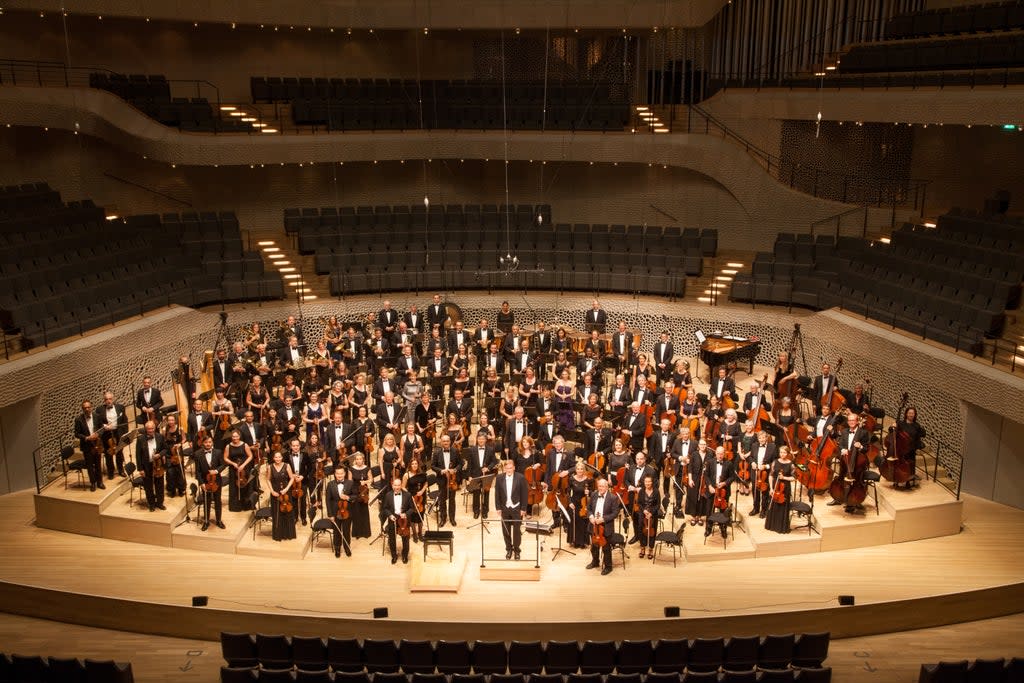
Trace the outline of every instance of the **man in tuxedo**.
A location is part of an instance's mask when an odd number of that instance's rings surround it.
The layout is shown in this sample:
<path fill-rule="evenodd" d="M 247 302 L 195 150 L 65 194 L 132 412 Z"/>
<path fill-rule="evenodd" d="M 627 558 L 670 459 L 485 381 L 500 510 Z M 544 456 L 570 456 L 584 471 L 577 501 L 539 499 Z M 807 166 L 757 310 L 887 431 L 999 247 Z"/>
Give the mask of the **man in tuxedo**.
<path fill-rule="evenodd" d="M 521 406 L 517 406 L 514 410 L 512 418 L 507 422 L 504 440 L 504 446 L 507 458 L 514 452 L 523 436 L 533 436 L 533 430 L 531 422 L 525 416 L 525 409 Z"/>
<path fill-rule="evenodd" d="M 462 389 L 455 389 L 452 397 L 445 406 L 445 416 L 454 413 L 459 420 L 465 419 L 467 424 L 471 421 L 473 413 L 473 402 L 472 398 L 464 396 Z"/>
<path fill-rule="evenodd" d="M 201 531 L 206 531 L 210 524 L 210 517 L 211 503 L 214 508 L 216 526 L 222 529 L 226 528 L 221 519 L 222 513 L 222 499 L 221 491 L 223 483 L 220 471 L 225 467 L 221 452 L 214 451 L 212 436 L 206 436 L 194 454 L 195 470 L 199 486 L 203 493 L 205 516 Z M 215 475 L 212 479 L 216 483 L 217 491 L 211 492 L 205 489 L 208 482 L 208 477 L 211 472 Z"/>
<path fill-rule="evenodd" d="M 653 482 L 657 482 L 657 473 L 654 468 L 648 465 L 645 452 L 641 451 L 634 454 L 635 463 L 627 468 L 625 481 L 632 500 L 636 498 L 644 487 L 644 477 L 651 477 Z M 628 542 L 632 544 L 639 542 L 639 535 L 643 521 L 643 511 L 632 512 L 633 526 L 633 535 Z"/>
<path fill-rule="evenodd" d="M 772 407 L 759 382 L 755 380 L 751 383 L 750 391 L 745 395 L 742 407 L 743 411 L 749 416 L 755 405 L 759 405 L 767 414 L 771 414 Z M 761 422 L 766 422 L 771 420 L 761 420 Z"/>
<path fill-rule="evenodd" d="M 479 361 L 488 351 L 491 344 L 495 339 L 494 331 L 490 329 L 487 319 L 481 319 L 478 327 L 473 333 L 471 338 L 473 343 L 474 351 Z"/>
<path fill-rule="evenodd" d="M 520 329 L 518 324 L 513 324 L 510 332 L 504 337 L 503 344 L 503 352 L 506 357 L 513 365 L 513 369 L 518 370 L 518 366 L 514 361 L 516 356 L 519 351 L 522 344 L 526 337 L 520 333 Z"/>
<path fill-rule="evenodd" d="M 633 402 L 641 404 L 641 406 L 654 405 L 656 397 L 654 392 L 650 387 L 645 376 L 639 374 L 636 378 L 635 387 L 631 397 Z"/>
<path fill-rule="evenodd" d="M 349 364 L 354 366 L 361 362 L 363 355 L 363 341 L 362 336 L 358 334 L 354 326 L 349 326 L 345 336 L 339 345 L 339 348 L 343 359 Z"/>
<path fill-rule="evenodd" d="M 513 372 L 524 373 L 527 367 L 531 367 L 535 365 L 536 361 L 536 357 L 532 352 L 530 346 L 529 338 L 523 337 L 520 343 L 519 350 L 514 355 L 514 360 L 512 370 Z"/>
<path fill-rule="evenodd" d="M 456 498 L 457 490 L 450 490 L 449 475 L 455 475 L 457 481 L 459 472 L 463 467 L 463 462 L 458 452 L 451 447 L 450 437 L 446 434 L 441 434 L 439 444 L 433 451 L 431 462 L 431 467 L 437 476 L 438 486 L 438 513 L 439 527 L 443 527 L 449 520 L 454 528 L 456 525 Z"/>
<path fill-rule="evenodd" d="M 384 338 L 381 328 L 375 328 L 373 334 L 365 343 L 365 353 L 366 361 L 372 372 L 379 373 L 379 368 L 386 364 L 386 360 L 390 353 L 390 346 L 388 340 Z"/>
<path fill-rule="evenodd" d="M 346 470 L 337 466 L 334 471 L 334 479 L 326 486 L 326 496 L 328 516 L 333 520 L 333 548 L 336 557 L 340 557 L 341 551 L 344 550 L 346 556 L 351 556 L 351 530 L 352 520 L 350 516 L 343 518 L 338 515 L 338 506 L 341 501 L 348 501 L 358 494 L 356 483 L 350 479 L 345 479 Z"/>
<path fill-rule="evenodd" d="M 717 371 L 717 377 L 711 383 L 709 390 L 711 394 L 722 400 L 727 394 L 735 401 L 737 397 L 734 379 L 727 377 L 727 371 L 724 366 L 720 366 Z"/>
<path fill-rule="evenodd" d="M 99 433 L 103 424 L 101 418 L 94 412 L 91 401 L 86 400 L 81 403 L 82 412 L 74 421 L 74 432 L 79 441 L 80 449 L 83 454 L 90 484 L 91 491 L 107 488 L 103 482 L 99 455 L 101 447 Z"/>
<path fill-rule="evenodd" d="M 624 413 L 631 402 L 631 394 L 629 389 L 625 382 L 625 375 L 621 373 L 616 375 L 614 384 L 609 389 L 606 399 L 606 403 L 611 411 L 618 414 Z"/>
<path fill-rule="evenodd" d="M 603 335 L 607 321 L 607 314 L 600 306 L 598 301 L 594 299 L 591 310 L 587 311 L 585 318 L 585 329 L 589 331 L 595 329 Z"/>
<path fill-rule="evenodd" d="M 611 448 L 612 438 L 612 433 L 610 429 L 606 427 L 602 417 L 598 416 L 594 420 L 593 424 L 595 428 L 586 430 L 584 438 L 583 451 L 583 458 L 595 452 L 605 453 Z"/>
<path fill-rule="evenodd" d="M 301 324 L 296 319 L 294 315 L 289 315 L 286 320 L 284 325 L 279 331 L 279 338 L 281 345 L 285 345 L 290 337 L 295 337 L 300 345 L 304 345 L 303 341 L 303 334 Z"/>
<path fill-rule="evenodd" d="M 396 331 L 399 320 L 398 313 L 391 308 L 391 303 L 388 299 L 383 302 L 383 308 L 377 313 L 377 326 L 383 330 L 384 334 L 390 337 Z"/>
<path fill-rule="evenodd" d="M 595 355 L 595 351 L 593 347 L 587 346 L 584 352 L 584 356 L 577 361 L 577 378 L 581 380 L 584 375 L 589 374 L 593 375 L 600 371 L 600 364 L 598 359 Z"/>
<path fill-rule="evenodd" d="M 725 459 L 725 450 L 724 446 L 718 446 L 715 451 L 715 459 L 708 462 L 705 477 L 709 499 L 713 501 L 718 489 L 724 488 L 727 503 L 731 496 L 731 485 L 736 479 L 735 469 L 733 463 Z M 705 536 L 710 536 L 713 532 L 713 524 L 709 521 L 705 527 Z M 720 531 L 723 538 L 727 538 L 727 523 L 720 523 Z M 728 507 L 724 512 L 728 515 Z"/>
<path fill-rule="evenodd" d="M 128 432 L 128 419 L 123 405 L 115 402 L 114 395 L 111 391 L 106 391 L 103 396 L 104 402 L 97 412 L 103 425 L 101 441 L 105 442 L 111 436 L 119 440 Z M 121 477 L 126 476 L 124 470 L 124 457 L 123 450 L 118 443 L 116 453 L 112 453 L 104 447 L 104 454 L 108 479 L 113 479 L 115 470 L 115 458 L 116 460 L 116 471 Z"/>
<path fill-rule="evenodd" d="M 814 420 L 810 424 L 812 431 L 814 437 L 830 436 L 834 433 L 836 425 L 836 416 L 831 414 L 831 410 L 829 406 L 822 406 L 820 415 Z"/>
<path fill-rule="evenodd" d="M 164 474 L 156 477 L 154 473 L 154 459 L 162 459 L 162 466 L 165 471 L 168 467 L 166 450 L 163 436 L 157 432 L 155 421 L 147 421 L 144 425 L 144 432 L 137 437 L 135 448 L 135 457 L 137 470 L 143 475 L 143 486 L 150 513 L 156 509 L 165 510 L 164 501 L 165 485 Z"/>
<path fill-rule="evenodd" d="M 456 321 L 448 334 L 448 348 L 453 350 L 453 353 L 457 352 L 459 346 L 464 345 L 469 346 L 471 338 L 468 332 L 464 329 L 464 325 L 462 321 Z"/>
<path fill-rule="evenodd" d="M 594 359 L 599 362 L 609 353 L 609 346 L 600 337 L 600 335 L 596 329 L 591 329 L 589 338 L 584 347 L 584 351 L 590 350 Z"/>
<path fill-rule="evenodd" d="M 813 381 L 812 396 L 818 416 L 822 414 L 822 399 L 830 394 L 834 389 L 838 388 L 838 381 L 836 377 L 831 374 L 831 366 L 827 363 L 823 363 L 821 367 L 821 374 L 815 377 Z"/>
<path fill-rule="evenodd" d="M 592 526 L 603 525 L 604 537 L 610 541 L 611 537 L 614 532 L 614 523 L 619 511 L 619 502 L 616 496 L 609 494 L 608 489 L 608 481 L 601 477 L 597 482 L 597 490 L 591 494 L 587 506 L 589 520 Z M 591 548 L 591 561 L 586 568 L 591 569 L 602 567 L 601 575 L 606 575 L 612 572 L 611 545 L 609 541 L 602 548 L 592 543 Z"/>
<path fill-rule="evenodd" d="M 600 388 L 595 379 L 595 374 L 588 373 L 583 375 L 581 383 L 576 386 L 576 401 L 580 404 L 584 406 L 588 405 L 590 395 L 595 394 L 599 396 L 600 392 Z"/>
<path fill-rule="evenodd" d="M 481 368 L 483 372 L 488 368 L 493 367 L 500 377 L 505 372 L 505 361 L 503 356 L 499 351 L 497 343 L 492 341 L 489 345 L 487 352 L 481 359 Z"/>
<path fill-rule="evenodd" d="M 620 368 L 624 368 L 633 364 L 634 359 L 633 348 L 633 335 L 627 330 L 625 320 L 618 321 L 617 331 L 612 335 L 611 348 L 611 352 L 618 361 Z"/>
<path fill-rule="evenodd" d="M 442 303 L 440 294 L 434 294 L 432 303 L 428 308 L 426 314 L 426 319 L 429 329 L 433 329 L 434 326 L 438 326 L 440 330 L 444 333 L 444 329 L 445 323 L 448 319 L 449 315 L 446 306 Z"/>
<path fill-rule="evenodd" d="M 556 435 L 552 441 L 552 449 L 547 458 L 547 471 L 545 475 L 545 489 L 551 489 L 557 483 L 555 479 L 568 477 L 571 470 L 574 466 L 574 458 L 565 448 L 564 438 L 560 435 Z M 562 514 L 553 514 L 553 528 L 559 528 L 562 523 Z"/>
<path fill-rule="evenodd" d="M 553 416 L 553 412 L 550 408 L 543 411 L 542 416 L 544 423 L 538 425 L 537 436 L 537 446 L 542 451 L 548 444 L 553 443 L 554 437 L 558 435 L 559 430 Z"/>
<path fill-rule="evenodd" d="M 281 351 L 279 355 L 279 364 L 283 367 L 296 367 L 299 361 L 303 359 L 303 350 L 299 345 L 297 337 L 293 335 L 288 338 L 286 346 Z"/>
<path fill-rule="evenodd" d="M 634 401 L 630 406 L 630 411 L 624 419 L 623 424 L 623 429 L 630 431 L 630 440 L 629 447 L 635 453 L 643 449 L 644 441 L 644 437 L 647 423 L 645 414 L 641 412 L 641 403 Z"/>
<path fill-rule="evenodd" d="M 660 334 L 659 342 L 655 344 L 653 351 L 653 359 L 659 381 L 664 382 L 672 376 L 673 369 L 672 360 L 674 353 L 673 345 L 669 338 L 669 332 L 666 330 Z"/>
<path fill-rule="evenodd" d="M 762 517 L 766 516 L 771 498 L 772 490 L 770 486 L 767 490 L 761 491 L 757 484 L 759 476 L 764 476 L 766 481 L 771 471 L 772 465 L 778 458 L 776 445 L 769 440 L 767 431 L 757 432 L 757 443 L 753 445 L 748 456 L 752 480 L 750 484 L 752 491 L 753 506 L 748 514 L 751 516 L 758 515 Z"/>
<path fill-rule="evenodd" d="M 440 346 L 436 346 L 433 350 L 432 356 L 427 364 L 428 379 L 440 379 L 449 375 L 450 366 L 449 362 L 443 355 L 443 350 Z"/>
<path fill-rule="evenodd" d="M 497 462 L 493 446 L 488 445 L 486 432 L 481 430 L 476 435 L 476 445 L 464 449 L 463 456 L 471 478 L 476 478 L 495 473 Z M 490 505 L 489 503 L 490 493 L 482 486 L 472 493 L 472 504 L 474 519 L 481 517 L 485 519 L 488 517 Z"/>
<path fill-rule="evenodd" d="M 136 419 L 137 423 L 141 425 L 148 421 L 159 422 L 161 418 L 159 411 L 163 407 L 164 403 L 159 389 L 152 386 L 152 380 L 150 376 L 145 376 L 142 381 L 142 387 L 138 390 L 135 401 L 135 405 L 137 410 Z"/>
<path fill-rule="evenodd" d="M 402 354 L 397 361 L 397 373 L 401 376 L 406 376 L 409 371 L 411 371 L 418 374 L 419 368 L 419 361 L 413 353 L 413 348 L 411 344 L 406 344 L 402 346 Z"/>
<path fill-rule="evenodd" d="M 391 381 L 390 376 L 390 372 L 388 368 L 382 365 L 379 370 L 378 377 L 373 385 L 372 392 L 375 404 L 384 400 L 384 396 L 388 393 L 396 393 L 397 388 L 395 382 Z"/>
<path fill-rule="evenodd" d="M 845 462 L 847 466 L 846 483 L 852 483 L 856 481 L 862 481 L 865 468 L 858 468 L 856 462 L 858 457 L 866 451 L 869 445 L 870 435 L 866 429 L 860 425 L 859 416 L 851 411 L 847 416 L 846 424 L 840 432 L 837 438 L 838 454 L 837 458 Z M 827 504 L 834 505 L 844 504 L 847 514 L 863 506 L 861 505 L 849 504 L 847 500 L 833 500 Z"/>
<path fill-rule="evenodd" d="M 292 438 L 286 446 L 287 450 L 283 460 L 290 465 L 296 480 L 292 486 L 302 486 L 307 494 L 306 500 L 309 500 L 308 496 L 313 486 L 315 478 L 315 463 L 310 454 L 302 451 L 300 441 L 296 438 Z M 300 519 L 303 526 L 307 526 L 307 506 L 303 504 L 296 504 L 297 511 L 296 516 Z"/>
<path fill-rule="evenodd" d="M 234 377 L 233 363 L 228 359 L 227 350 L 222 348 L 217 351 L 215 359 L 213 361 L 213 374 L 214 388 L 222 388 L 225 392 L 225 394 L 229 394 Z M 144 389 L 145 387 L 145 377 L 144 379 Z"/>
<path fill-rule="evenodd" d="M 515 465 L 513 460 L 509 459 L 504 462 L 503 473 L 496 477 L 495 488 L 495 508 L 500 511 L 502 522 L 502 529 L 506 551 L 506 559 L 521 560 L 521 547 L 522 525 L 527 513 L 528 487 L 524 475 L 515 471 Z"/>
<path fill-rule="evenodd" d="M 332 415 L 331 421 L 327 426 L 325 433 L 325 446 L 330 456 L 336 463 L 339 457 L 340 447 L 343 445 L 347 448 L 358 441 L 358 437 L 351 437 L 357 427 L 350 424 L 344 423 L 341 410 L 336 410 Z"/>
<path fill-rule="evenodd" d="M 656 421 L 660 422 L 661 418 L 670 415 L 676 415 L 679 411 L 679 404 L 678 397 L 674 394 L 675 384 L 670 380 L 663 385 L 663 389 L 657 394 L 657 398 L 654 404 L 655 409 L 654 413 L 654 417 Z"/>
<path fill-rule="evenodd" d="M 381 439 L 389 431 L 396 431 L 402 427 L 399 421 L 400 408 L 394 403 L 394 394 L 390 392 L 383 395 L 383 402 L 378 404 L 375 408 L 375 414 L 378 433 Z"/>
<path fill-rule="evenodd" d="M 650 463 L 653 467 L 663 472 L 665 458 L 672 458 L 671 449 L 676 436 L 672 433 L 671 422 L 668 417 L 662 417 L 658 422 L 659 428 L 653 431 L 647 443 L 647 451 L 649 455 Z M 663 476 L 663 491 L 666 498 L 670 496 L 672 484 L 670 478 Z"/>
<path fill-rule="evenodd" d="M 302 412 L 298 407 L 294 405 L 293 400 L 290 396 L 286 396 L 278 415 L 283 426 L 283 441 L 288 441 L 292 439 L 298 439 L 300 431 L 299 427 L 302 423 Z"/>
<path fill-rule="evenodd" d="M 676 458 L 676 473 L 674 482 L 671 487 L 675 489 L 675 500 L 674 515 L 683 516 L 685 489 L 688 481 L 686 476 L 689 465 L 691 453 L 698 451 L 698 443 L 692 439 L 691 431 L 685 423 L 681 423 L 670 449 L 670 457 Z"/>
<path fill-rule="evenodd" d="M 424 323 L 425 319 L 423 315 L 419 313 L 416 305 L 412 305 L 407 313 L 404 314 L 403 321 L 409 330 L 414 334 L 423 334 L 424 330 Z"/>
<path fill-rule="evenodd" d="M 396 331 L 389 337 L 389 344 L 392 349 L 397 349 L 401 350 L 404 346 L 414 344 L 415 340 L 415 334 L 407 325 L 404 321 L 398 321 Z"/>
<path fill-rule="evenodd" d="M 241 440 L 251 447 L 262 448 L 266 436 L 264 426 L 254 421 L 254 414 L 250 409 L 244 413 L 243 420 L 240 424 L 236 425 L 236 429 L 240 432 Z"/>
<path fill-rule="evenodd" d="M 201 448 L 202 444 L 199 440 L 200 431 L 205 431 L 206 434 L 212 434 L 213 430 L 213 421 L 212 414 L 203 409 L 203 402 L 200 398 L 193 401 L 192 411 L 188 415 L 185 433 L 188 440 L 192 442 L 193 450 L 197 451 Z"/>
<path fill-rule="evenodd" d="M 398 519 L 407 519 L 412 509 L 412 498 L 410 494 L 402 489 L 401 479 L 394 479 L 391 483 L 391 491 L 382 496 L 381 514 L 387 525 L 388 542 L 391 555 L 391 563 L 396 564 L 398 557 L 396 542 L 396 532 Z M 409 545 L 409 536 L 405 534 L 402 538 L 402 550 L 401 555 L 403 563 L 408 563 Z"/>
<path fill-rule="evenodd" d="M 535 352 L 544 354 L 551 353 L 552 337 L 551 333 L 547 330 L 545 321 L 539 321 L 536 326 L 536 330 L 533 336 L 533 345 Z"/>

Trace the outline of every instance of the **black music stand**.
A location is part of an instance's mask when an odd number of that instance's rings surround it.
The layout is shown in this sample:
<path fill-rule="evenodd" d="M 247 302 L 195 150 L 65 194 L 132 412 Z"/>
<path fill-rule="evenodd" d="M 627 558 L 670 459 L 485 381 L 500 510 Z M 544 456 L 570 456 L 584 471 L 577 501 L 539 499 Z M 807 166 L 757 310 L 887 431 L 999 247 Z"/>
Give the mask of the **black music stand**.
<path fill-rule="evenodd" d="M 565 523 L 558 526 L 558 547 L 552 548 L 553 552 L 551 561 L 554 561 L 560 553 L 566 553 L 575 557 L 576 553 L 563 547 L 562 545 L 563 535 L 563 526 L 574 524 L 574 519 L 564 507 L 561 501 L 556 499 L 557 509 L 553 511 L 553 514 L 562 513 Z"/>

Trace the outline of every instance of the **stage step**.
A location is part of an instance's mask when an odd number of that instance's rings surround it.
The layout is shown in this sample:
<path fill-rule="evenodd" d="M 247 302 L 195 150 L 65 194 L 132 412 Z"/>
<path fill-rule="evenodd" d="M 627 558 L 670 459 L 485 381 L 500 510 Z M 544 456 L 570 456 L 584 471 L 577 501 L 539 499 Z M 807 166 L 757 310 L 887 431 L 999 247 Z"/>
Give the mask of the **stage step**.
<path fill-rule="evenodd" d="M 498 561 L 480 568 L 480 581 L 541 581 L 541 569 L 530 562 L 525 560 L 520 562 L 510 561 Z"/>

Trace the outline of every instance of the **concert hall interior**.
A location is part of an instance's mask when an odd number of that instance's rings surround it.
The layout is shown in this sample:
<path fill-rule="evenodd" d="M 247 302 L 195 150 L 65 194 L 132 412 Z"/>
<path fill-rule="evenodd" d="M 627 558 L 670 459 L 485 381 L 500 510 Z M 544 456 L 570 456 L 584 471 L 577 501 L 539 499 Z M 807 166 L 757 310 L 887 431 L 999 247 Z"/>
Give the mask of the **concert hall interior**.
<path fill-rule="evenodd" d="M 682 683 L 686 681 L 1024 681 L 1024 544 L 1024 315 L 1024 0 L 318 0 L 271 2 L 3 0 L 0 10 L 0 681 L 346 681 L 350 683 Z"/>

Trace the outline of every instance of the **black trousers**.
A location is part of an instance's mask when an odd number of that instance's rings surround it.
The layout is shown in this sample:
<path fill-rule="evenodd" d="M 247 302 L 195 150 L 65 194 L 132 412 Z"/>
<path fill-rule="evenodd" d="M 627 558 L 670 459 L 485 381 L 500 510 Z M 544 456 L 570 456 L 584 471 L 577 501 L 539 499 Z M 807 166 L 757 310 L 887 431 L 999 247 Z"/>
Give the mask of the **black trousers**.
<path fill-rule="evenodd" d="M 610 543 L 606 543 L 602 548 L 596 545 L 591 545 L 590 551 L 591 549 L 592 560 L 595 564 L 600 562 L 602 568 L 612 568 L 611 552 L 612 552 Z"/>
<path fill-rule="evenodd" d="M 171 495 L 184 495 L 185 491 L 185 478 L 182 470 L 181 465 L 168 464 L 166 472 L 166 486 L 167 492 Z"/>
<path fill-rule="evenodd" d="M 439 484 L 437 508 L 439 517 L 439 523 L 443 524 L 450 520 L 454 523 L 456 520 L 456 501 L 457 491 L 453 491 L 448 488 L 446 476 L 438 479 Z"/>
<path fill-rule="evenodd" d="M 387 528 L 389 547 L 393 559 L 397 557 L 396 540 L 396 522 L 390 519 L 387 524 Z M 408 559 L 410 538 L 409 536 L 400 536 L 402 546 L 401 555 L 404 560 Z"/>
<path fill-rule="evenodd" d="M 336 553 L 346 548 L 351 548 L 351 531 L 352 523 L 351 518 L 342 519 L 335 517 L 333 531 L 333 548 Z M 344 538 L 344 545 L 341 539 Z"/>
<path fill-rule="evenodd" d="M 511 551 L 517 553 L 521 552 L 521 543 L 523 519 L 519 508 L 504 508 L 501 510 L 502 528 L 506 551 Z"/>
<path fill-rule="evenodd" d="M 116 460 L 116 472 L 123 475 L 124 471 L 124 462 L 125 462 L 123 450 L 118 450 L 115 457 L 105 452 L 105 460 L 108 479 L 113 479 L 115 472 L 115 458 Z"/>
<path fill-rule="evenodd" d="M 764 491 L 759 490 L 757 483 L 756 476 L 752 468 L 752 480 L 750 485 L 753 502 L 753 509 L 756 515 L 766 513 L 771 499 L 771 487 Z"/>
<path fill-rule="evenodd" d="M 93 450 L 83 453 L 87 472 L 90 484 L 94 486 L 98 484 L 102 483 L 102 473 L 99 453 Z"/>
<path fill-rule="evenodd" d="M 213 506 L 215 514 L 214 521 L 220 522 L 222 517 L 222 501 L 221 491 L 219 488 L 218 491 L 211 493 L 207 491 L 203 492 L 204 498 L 205 522 L 208 522 L 212 519 L 210 518 L 211 504 Z M 200 482 L 200 488 L 204 484 Z"/>
<path fill-rule="evenodd" d="M 164 504 L 164 477 L 154 477 L 151 466 L 144 471 L 143 478 L 143 486 L 145 493 L 147 503 L 150 509 Z"/>
<path fill-rule="evenodd" d="M 490 506 L 490 491 L 484 491 L 482 488 L 472 493 L 472 507 L 474 515 L 481 514 L 486 517 L 489 512 Z"/>

